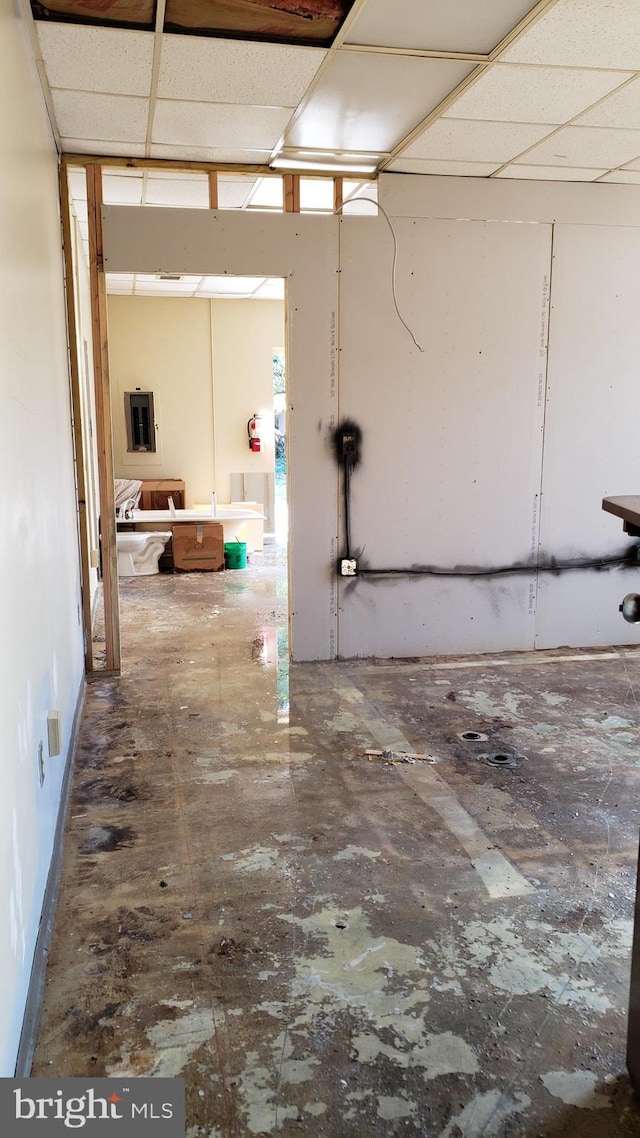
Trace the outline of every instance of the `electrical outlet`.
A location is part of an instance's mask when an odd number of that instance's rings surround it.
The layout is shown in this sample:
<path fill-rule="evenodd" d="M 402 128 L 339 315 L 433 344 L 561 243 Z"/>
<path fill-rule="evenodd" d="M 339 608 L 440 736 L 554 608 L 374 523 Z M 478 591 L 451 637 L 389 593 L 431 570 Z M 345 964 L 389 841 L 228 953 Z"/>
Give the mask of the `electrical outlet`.
<path fill-rule="evenodd" d="M 350 559 L 342 558 L 340 564 L 340 575 L 344 577 L 355 577 L 357 574 L 357 559 Z"/>
<path fill-rule="evenodd" d="M 38 746 L 38 769 L 40 785 L 42 787 L 44 783 L 45 779 L 44 749 L 42 739 Z"/>
<path fill-rule="evenodd" d="M 344 431 L 341 435 L 341 446 L 343 458 L 347 458 L 353 455 L 356 450 L 356 438 L 353 432 Z"/>
<path fill-rule="evenodd" d="M 90 568 L 98 568 L 99 564 L 99 551 L 96 549 L 90 549 Z"/>
<path fill-rule="evenodd" d="M 57 711 L 49 711 L 47 718 L 48 746 L 49 756 L 53 757 L 61 754 L 62 745 L 61 744 L 61 726 L 60 713 Z"/>

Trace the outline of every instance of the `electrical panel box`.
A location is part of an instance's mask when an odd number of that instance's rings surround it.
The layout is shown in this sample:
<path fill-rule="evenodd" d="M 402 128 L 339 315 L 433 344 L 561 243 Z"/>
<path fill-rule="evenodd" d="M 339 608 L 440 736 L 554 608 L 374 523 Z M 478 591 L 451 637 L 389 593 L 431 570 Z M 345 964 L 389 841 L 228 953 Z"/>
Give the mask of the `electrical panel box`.
<path fill-rule="evenodd" d="M 127 452 L 156 452 L 156 434 L 153 392 L 138 390 L 133 392 L 125 392 L 124 396 L 125 406 L 125 418 L 127 438 Z"/>

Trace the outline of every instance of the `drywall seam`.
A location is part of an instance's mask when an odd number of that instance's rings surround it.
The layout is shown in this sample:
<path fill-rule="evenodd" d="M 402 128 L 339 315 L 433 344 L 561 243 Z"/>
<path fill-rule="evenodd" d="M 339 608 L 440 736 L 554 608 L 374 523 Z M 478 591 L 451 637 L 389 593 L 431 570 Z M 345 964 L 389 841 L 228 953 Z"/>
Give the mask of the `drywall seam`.
<path fill-rule="evenodd" d="M 63 864 L 64 834 L 71 792 L 72 778 L 75 765 L 79 726 L 86 692 L 86 683 L 84 677 L 79 687 L 70 735 L 51 858 L 43 901 L 38 934 L 35 947 L 15 1071 L 15 1077 L 29 1077 L 38 1034 L 44 997 L 47 961 L 54 925 Z"/>
<path fill-rule="evenodd" d="M 551 321 L 553 285 L 554 247 L 556 225 L 552 224 L 551 229 L 549 277 L 545 279 L 546 297 L 543 301 L 543 307 L 541 337 L 541 367 L 538 391 L 538 419 L 541 431 L 540 461 L 538 490 L 534 504 L 535 516 L 534 522 L 535 536 L 532 548 L 538 567 L 543 553 L 541 540 L 543 499 L 545 453 L 549 379 L 550 333 Z M 535 602 L 532 613 L 534 621 L 534 647 L 538 648 L 537 603 L 540 580 L 540 572 L 536 571 L 533 586 L 535 590 Z"/>

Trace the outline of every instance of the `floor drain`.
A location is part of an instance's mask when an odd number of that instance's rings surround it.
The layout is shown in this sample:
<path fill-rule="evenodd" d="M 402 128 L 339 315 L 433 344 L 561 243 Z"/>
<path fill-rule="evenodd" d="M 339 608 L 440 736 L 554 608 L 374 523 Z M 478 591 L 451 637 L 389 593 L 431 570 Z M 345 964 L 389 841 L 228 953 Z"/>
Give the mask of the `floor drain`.
<path fill-rule="evenodd" d="M 514 755 L 510 753 L 496 751 L 483 756 L 482 757 L 488 764 L 499 767 L 513 767 L 516 761 Z"/>
<path fill-rule="evenodd" d="M 459 733 L 458 738 L 464 741 L 472 741 L 474 742 L 487 741 L 488 737 L 486 734 L 471 730 L 467 730 Z"/>

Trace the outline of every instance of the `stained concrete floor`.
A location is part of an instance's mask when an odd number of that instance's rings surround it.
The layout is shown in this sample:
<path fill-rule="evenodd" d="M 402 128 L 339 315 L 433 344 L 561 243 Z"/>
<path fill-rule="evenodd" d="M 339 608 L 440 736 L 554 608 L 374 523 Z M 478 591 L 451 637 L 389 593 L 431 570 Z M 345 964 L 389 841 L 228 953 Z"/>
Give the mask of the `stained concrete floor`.
<path fill-rule="evenodd" d="M 282 1134 L 355 1138 L 399 1135 L 457 1138 L 640 1135 L 640 1109 L 631 1092 L 624 1061 L 631 926 L 638 833 L 640 651 L 563 652 L 439 661 L 287 665 L 283 571 L 267 556 L 244 572 L 143 578 L 122 582 L 123 676 L 89 684 L 66 836 L 63 881 L 48 971 L 45 1005 L 33 1075 L 186 1075 L 189 1138 Z M 433 761 L 388 766 L 361 755 L 367 747 L 410 748 Z M 514 756 L 514 764 L 497 768 L 480 756 L 497 750 Z M 458 738 L 466 729 L 488 736 L 475 742 Z"/>

